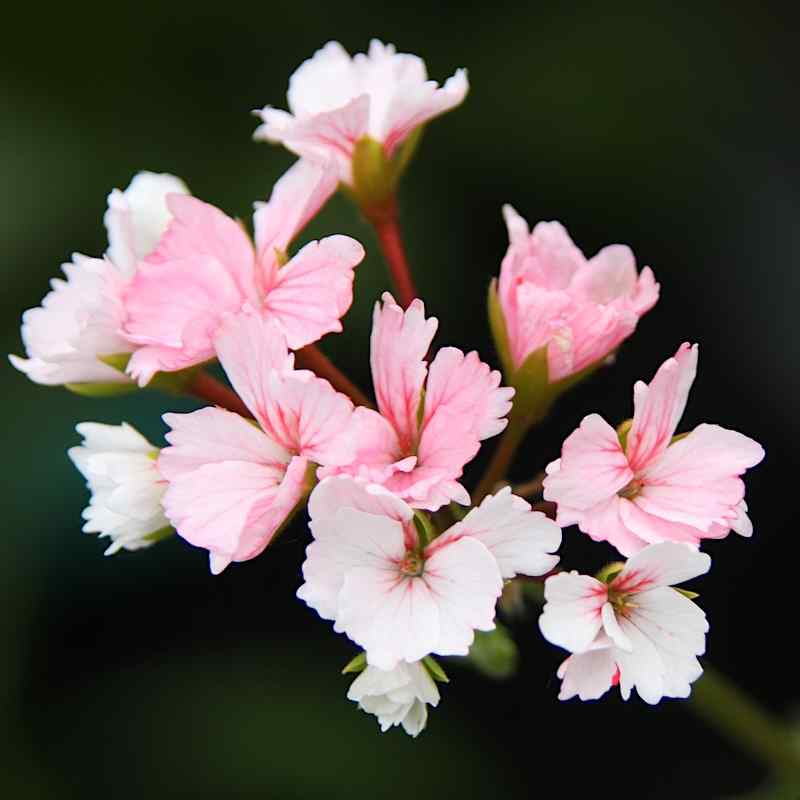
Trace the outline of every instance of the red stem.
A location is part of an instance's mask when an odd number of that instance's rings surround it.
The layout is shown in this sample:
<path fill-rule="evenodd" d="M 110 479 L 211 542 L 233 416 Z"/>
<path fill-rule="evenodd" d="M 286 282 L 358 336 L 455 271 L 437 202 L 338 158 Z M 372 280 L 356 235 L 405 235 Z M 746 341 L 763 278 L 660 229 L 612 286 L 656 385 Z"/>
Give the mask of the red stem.
<path fill-rule="evenodd" d="M 388 267 L 398 296 L 397 301 L 406 309 L 418 295 L 411 273 L 402 239 L 396 202 L 393 197 L 383 208 L 367 215 L 377 234 L 383 255 Z"/>
<path fill-rule="evenodd" d="M 191 383 L 187 386 L 186 391 L 194 396 L 208 401 L 213 404 L 252 419 L 253 415 L 241 399 L 234 391 L 206 372 L 201 371 L 197 373 Z"/>
<path fill-rule="evenodd" d="M 361 405 L 369 407 L 374 407 L 369 399 L 348 377 L 337 368 L 334 364 L 317 346 L 312 344 L 295 352 L 297 365 L 301 367 L 312 371 L 322 378 L 327 379 L 334 388 L 350 397 L 356 405 Z"/>

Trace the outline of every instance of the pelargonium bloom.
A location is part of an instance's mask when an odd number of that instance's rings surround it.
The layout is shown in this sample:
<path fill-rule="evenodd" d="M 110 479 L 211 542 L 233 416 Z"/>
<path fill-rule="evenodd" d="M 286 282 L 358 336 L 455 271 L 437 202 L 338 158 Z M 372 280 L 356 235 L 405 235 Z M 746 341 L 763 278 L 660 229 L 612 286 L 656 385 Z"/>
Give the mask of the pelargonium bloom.
<path fill-rule="evenodd" d="M 673 438 L 696 374 L 698 348 L 685 343 L 659 369 L 649 386 L 641 381 L 634 385 L 634 417 L 623 443 L 618 433 L 598 414 L 590 414 L 564 442 L 561 458 L 548 466 L 544 486 L 544 498 L 557 503 L 557 520 L 562 526 L 576 524 L 596 541 L 608 541 L 622 554 L 629 557 L 650 543 L 671 540 L 697 545 L 703 538 L 723 538 L 732 530 L 748 537 L 753 532 L 744 503 L 745 487 L 740 475 L 763 459 L 764 450 L 757 442 L 735 431 L 704 423 L 689 433 Z"/>
<path fill-rule="evenodd" d="M 555 574 L 545 581 L 545 607 L 539 621 L 541 631 L 547 640 L 571 652 L 557 672 L 563 683 L 558 698 L 565 700 L 577 695 L 582 700 L 598 699 L 613 685 L 619 685 L 623 699 L 628 700 L 633 687 L 646 703 L 656 704 L 664 697 L 686 698 L 690 695 L 691 685 L 703 672 L 696 657 L 704 653 L 708 625 L 704 612 L 690 599 L 672 586 L 708 572 L 711 562 L 708 556 L 682 544 L 667 542 L 648 546 L 633 557 L 609 583 L 575 572 Z"/>
<path fill-rule="evenodd" d="M 255 247 L 241 225 L 213 206 L 192 197 L 170 194 L 166 200 L 174 218 L 154 253 L 139 264 L 136 274 L 124 295 L 126 316 L 121 330 L 129 341 L 139 346 L 128 364 L 128 372 L 144 386 L 157 371 L 176 371 L 215 357 L 214 337 L 226 315 L 249 309 L 272 318 L 291 349 L 302 348 L 330 332 L 342 331 L 340 320 L 352 302 L 353 269 L 364 257 L 363 247 L 351 237 L 335 235 L 307 244 L 282 267 L 287 246 L 336 189 L 336 176 L 333 167 L 299 161 L 276 183 L 269 202 L 257 204 L 254 216 Z"/>
<path fill-rule="evenodd" d="M 307 492 L 307 470 L 311 464 L 344 464 L 354 456 L 345 432 L 352 412 L 352 402 L 310 371 L 293 370 L 293 359 L 275 322 L 256 314 L 240 314 L 226 318 L 215 338 L 214 345 L 231 383 L 258 422 L 258 427 L 240 415 L 218 408 L 204 408 L 188 414 L 164 414 L 164 421 L 172 428 L 166 437 L 171 446 L 162 451 L 157 465 L 169 484 L 163 501 L 167 516 L 183 539 L 209 551 L 211 571 L 217 575 L 232 561 L 249 560 L 262 552 Z"/>
<path fill-rule="evenodd" d="M 82 511 L 85 522 L 83 531 L 110 538 L 111 543 L 104 554 L 111 555 L 122 549 L 135 550 L 151 545 L 169 531 L 170 525 L 164 514 L 162 500 L 166 486 L 155 465 L 159 450 L 129 424 L 113 425 L 85 422 L 75 428 L 84 440 L 82 444 L 69 449 L 68 456 L 86 479 L 91 493 L 90 504 Z"/>
<path fill-rule="evenodd" d="M 352 419 L 352 436 L 357 450 L 353 462 L 340 470 L 383 485 L 415 507 L 435 510 L 452 500 L 469 505 L 469 495 L 458 481 L 466 464 L 477 454 L 482 440 L 500 433 L 506 426 L 514 389 L 499 387 L 501 376 L 480 360 L 475 351 L 466 355 L 458 348 L 446 347 L 439 350 L 429 367 L 425 358 L 438 325 L 437 318 L 425 318 L 424 304 L 417 298 L 405 311 L 385 292 L 382 305 L 376 302 L 371 339 L 371 368 L 379 412 L 363 407 L 357 408 Z"/>
<path fill-rule="evenodd" d="M 645 267 L 637 277 L 635 257 L 629 247 L 622 245 L 606 246 L 588 260 L 572 241 L 564 227 L 559 222 L 539 222 L 531 233 L 527 223 L 509 204 L 502 208 L 508 229 L 510 245 L 502 263 L 498 285 L 498 297 L 505 324 L 511 367 L 517 370 L 531 353 L 546 347 L 549 382 L 554 383 L 584 370 L 607 356 L 633 333 L 640 317 L 655 305 L 660 289 L 649 267 Z"/>
<path fill-rule="evenodd" d="M 401 725 L 408 734 L 416 738 L 427 724 L 427 705 L 436 707 L 440 699 L 438 688 L 421 661 L 410 663 L 400 662 L 391 670 L 382 670 L 369 664 L 351 684 L 347 693 L 347 698 L 358 703 L 360 709 L 377 717 L 382 732 L 386 732 L 390 727 Z"/>
<path fill-rule="evenodd" d="M 109 248 L 104 259 L 90 258 L 76 253 L 62 268 L 68 280 L 57 278 L 51 281 L 52 290 L 43 300 L 41 306 L 24 312 L 21 332 L 28 359 L 10 355 L 11 363 L 35 382 L 48 385 L 95 383 L 126 383 L 130 380 L 125 374 L 101 361 L 100 357 L 129 352 L 135 348 L 120 333 L 124 312 L 121 296 L 126 282 L 134 273 L 137 261 L 150 253 L 166 228 L 169 218 L 165 197 L 168 193 L 189 193 L 182 181 L 172 175 L 141 172 L 135 176 L 125 191 L 113 190 L 108 198 L 108 208 L 104 220 L 108 232 Z"/>
<path fill-rule="evenodd" d="M 352 160 L 355 143 L 367 136 L 382 144 L 386 156 L 391 157 L 402 142 L 421 125 L 460 104 L 468 91 L 466 72 L 461 68 L 440 88 L 436 82 L 428 80 L 425 64 L 418 56 L 396 52 L 395 47 L 372 39 L 367 54 L 349 55 L 339 42 L 329 42 L 298 68 L 291 77 L 287 96 L 290 113 L 267 106 L 258 113 L 264 123 L 255 131 L 254 138 L 280 143 L 301 157 L 335 159 L 340 180 L 346 184 L 352 184 Z"/>
<path fill-rule="evenodd" d="M 517 574 L 538 575 L 548 572 L 559 560 L 553 553 L 561 542 L 559 526 L 506 489 L 488 498 L 461 521 L 427 543 L 421 541 L 414 520 L 414 511 L 406 502 L 377 484 L 366 484 L 345 475 L 322 480 L 311 494 L 308 506 L 314 540 L 309 546 L 303 568 L 304 582 L 297 595 L 366 651 L 367 663 L 383 670 L 393 670 L 400 662 L 415 662 L 430 654 L 467 655 L 476 630 L 494 629 L 495 608 L 504 580 Z"/>

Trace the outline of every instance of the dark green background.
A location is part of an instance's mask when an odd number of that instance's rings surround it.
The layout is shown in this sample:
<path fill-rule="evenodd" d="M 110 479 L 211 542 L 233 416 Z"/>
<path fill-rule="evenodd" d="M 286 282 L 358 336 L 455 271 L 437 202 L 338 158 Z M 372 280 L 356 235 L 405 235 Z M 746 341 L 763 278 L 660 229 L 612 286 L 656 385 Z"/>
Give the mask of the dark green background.
<path fill-rule="evenodd" d="M 294 1 L 206 7 L 193 3 L 16 5 L 4 13 L 0 79 L 0 241 L 3 256 L 2 347 L 19 353 L 19 313 L 38 302 L 72 250 L 97 255 L 105 249 L 104 197 L 141 169 L 174 172 L 202 198 L 242 217 L 292 161 L 288 153 L 250 140 L 256 121 L 247 112 L 268 102 L 284 107 L 287 79 L 298 63 L 331 37 L 356 52 L 374 35 L 423 56 L 436 80 L 468 66 L 472 88 L 464 107 L 431 125 L 403 187 L 401 201 L 411 260 L 428 307 L 441 321 L 438 341 L 491 354 L 483 306 L 485 289 L 507 246 L 499 206 L 510 201 L 529 219 L 561 219 L 587 254 L 610 242 L 627 242 L 662 282 L 662 300 L 621 353 L 617 365 L 564 400 L 546 428 L 531 435 L 515 472 L 522 479 L 550 460 L 583 414 L 597 410 L 614 422 L 630 415 L 632 381 L 648 377 L 684 338 L 701 342 L 700 371 L 684 424 L 712 421 L 745 431 L 766 444 L 768 458 L 748 482 L 756 536 L 712 543 L 713 573 L 697 585 L 710 618 L 709 658 L 770 707 L 788 715 L 797 707 L 795 574 L 796 413 L 798 204 L 797 19 L 767 4 L 594 3 L 487 5 L 308 3 Z M 518 680 L 495 685 L 457 667 L 426 733 L 415 743 L 397 731 L 381 736 L 375 723 L 344 698 L 347 682 L 337 672 L 355 650 L 294 598 L 307 534 L 299 523 L 261 558 L 211 578 L 203 553 L 175 540 L 143 553 L 102 558 L 102 543 L 78 530 L 86 491 L 64 455 L 79 420 L 129 421 L 158 438 L 162 410 L 193 407 L 152 394 L 98 403 L 32 384 L 3 365 L 4 534 L 0 539 L 0 737 L 5 736 L 0 787 L 12 798 L 252 797 L 281 798 L 570 796 L 593 787 L 594 796 L 721 798 L 756 787 L 763 771 L 672 701 L 651 710 L 639 701 L 559 704 L 554 671 L 562 655 L 541 642 L 533 621 L 516 628 L 525 660 Z M 387 282 L 371 233 L 344 198 L 335 198 L 306 235 L 345 232 L 364 240 L 368 250 L 344 333 L 322 346 L 366 386 L 370 306 Z M 565 535 L 565 564 L 593 570 L 612 554 L 571 529 Z"/>

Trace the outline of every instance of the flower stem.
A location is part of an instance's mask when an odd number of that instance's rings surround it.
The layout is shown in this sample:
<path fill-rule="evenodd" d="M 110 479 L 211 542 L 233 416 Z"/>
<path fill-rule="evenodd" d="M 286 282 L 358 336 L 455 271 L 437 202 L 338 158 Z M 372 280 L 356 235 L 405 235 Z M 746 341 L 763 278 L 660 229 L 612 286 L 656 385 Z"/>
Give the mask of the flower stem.
<path fill-rule="evenodd" d="M 406 309 L 418 295 L 411 273 L 402 239 L 399 221 L 399 216 L 395 197 L 391 196 L 389 200 L 378 209 L 366 213 L 367 218 L 375 229 L 385 261 L 387 265 L 398 296 L 397 301 Z"/>
<path fill-rule="evenodd" d="M 498 483 L 502 481 L 506 474 L 516 451 L 523 439 L 529 427 L 526 420 L 521 420 L 512 416 L 508 425 L 502 436 L 480 481 L 472 495 L 473 505 L 477 505 L 488 495 L 493 493 Z"/>
<path fill-rule="evenodd" d="M 800 781 L 800 747 L 796 746 L 793 732 L 785 727 L 780 719 L 761 707 L 741 689 L 708 663 L 704 663 L 704 674 L 694 685 L 688 703 L 690 709 L 729 740 L 771 768 L 778 775 Z"/>
<path fill-rule="evenodd" d="M 253 415 L 241 399 L 234 391 L 206 372 L 200 370 L 186 387 L 185 392 L 207 401 L 215 405 L 252 419 Z"/>
<path fill-rule="evenodd" d="M 309 345 L 296 352 L 296 359 L 299 366 L 312 371 L 318 376 L 327 380 L 336 390 L 348 395 L 355 404 L 372 408 L 373 404 L 365 394 L 342 372 L 335 365 L 316 345 Z"/>
<path fill-rule="evenodd" d="M 543 483 L 545 476 L 545 472 L 541 471 L 530 480 L 522 483 L 513 485 L 512 488 L 513 493 L 524 498 L 530 498 L 535 497 L 541 494 L 543 487 Z"/>

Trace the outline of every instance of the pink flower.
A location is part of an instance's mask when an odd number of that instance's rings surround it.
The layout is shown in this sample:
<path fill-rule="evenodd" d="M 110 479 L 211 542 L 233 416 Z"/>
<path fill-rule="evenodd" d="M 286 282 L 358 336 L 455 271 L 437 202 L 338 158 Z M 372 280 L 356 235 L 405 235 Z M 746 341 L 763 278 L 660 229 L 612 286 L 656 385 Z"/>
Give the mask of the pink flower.
<path fill-rule="evenodd" d="M 230 381 L 256 419 L 261 429 L 239 415 L 217 408 L 206 408 L 187 414 L 164 414 L 164 419 L 172 430 L 166 436 L 171 446 L 162 450 L 157 467 L 169 483 L 164 499 L 165 512 L 179 534 L 190 543 L 209 550 L 212 573 L 218 574 L 232 561 L 243 561 L 260 555 L 307 492 L 306 475 L 309 464 L 344 464 L 353 457 L 352 448 L 343 434 L 353 410 L 350 400 L 310 372 L 293 370 L 293 360 L 275 322 L 253 313 L 227 317 L 216 337 L 215 346 Z"/>
<path fill-rule="evenodd" d="M 538 623 L 546 640 L 574 653 L 560 665 L 558 676 L 563 680 L 559 699 L 565 700 L 577 695 L 582 700 L 598 699 L 613 685 L 619 685 L 623 699 L 629 699 L 632 687 L 646 703 L 656 704 L 664 697 L 689 697 L 692 683 L 703 673 L 696 656 L 704 654 L 708 626 L 704 612 L 692 601 L 671 586 L 708 572 L 711 558 L 682 544 L 666 542 L 648 546 L 628 561 L 622 570 L 607 584 L 595 578 L 572 572 L 550 576 L 545 583 L 546 605 Z"/>
<path fill-rule="evenodd" d="M 95 383 L 129 383 L 125 374 L 101 361 L 101 357 L 130 352 L 134 347 L 120 335 L 120 330 L 124 317 L 122 294 L 126 282 L 134 273 L 137 260 L 149 254 L 165 229 L 170 217 L 165 200 L 166 193 L 189 193 L 182 181 L 172 175 L 139 172 L 124 191 L 115 189 L 110 193 L 104 221 L 108 232 L 109 248 L 104 259 L 91 258 L 75 253 L 71 262 L 61 266 L 67 280 L 56 278 L 51 281 L 52 290 L 45 296 L 40 307 L 24 312 L 21 334 L 29 359 L 9 355 L 12 364 L 35 382 L 48 385 Z"/>
<path fill-rule="evenodd" d="M 263 121 L 253 138 L 281 143 L 300 157 L 335 159 L 340 181 L 352 184 L 351 160 L 356 142 L 367 136 L 381 143 L 387 157 L 391 157 L 399 144 L 424 123 L 460 104 L 467 93 L 468 85 L 465 70 L 458 70 L 441 88 L 428 78 L 424 62 L 415 55 L 397 53 L 394 47 L 372 39 L 368 53 L 351 57 L 338 42 L 330 42 L 301 65 L 291 77 L 288 94 L 289 113 L 266 106 L 258 114 Z"/>
<path fill-rule="evenodd" d="M 139 265 L 135 276 L 124 295 L 126 317 L 122 330 L 129 341 L 140 346 L 131 359 L 127 370 L 144 386 L 157 371 L 176 371 L 215 357 L 213 339 L 225 315 L 250 308 L 273 319 L 292 350 L 310 344 L 327 333 L 341 331 L 340 319 L 352 303 L 353 268 L 363 259 L 364 251 L 360 243 L 346 236 L 332 236 L 306 245 L 282 267 L 282 256 L 292 239 L 336 189 L 336 178 L 332 168 L 299 161 L 276 183 L 269 203 L 257 204 L 254 218 L 255 248 L 240 224 L 212 206 L 191 197 L 170 194 L 166 200 L 174 218 L 155 252 Z"/>
<path fill-rule="evenodd" d="M 309 545 L 303 569 L 304 582 L 297 595 L 366 651 L 369 665 L 391 671 L 401 662 L 414 663 L 430 653 L 466 656 L 476 631 L 494 629 L 495 604 L 501 592 L 503 579 L 521 573 L 536 575 L 549 571 L 559 559 L 550 553 L 560 545 L 561 535 L 557 525 L 506 489 L 485 501 L 462 520 L 427 544 L 420 541 L 413 519 L 414 512 L 406 502 L 379 485 L 368 485 L 344 475 L 323 480 L 313 491 L 309 501 L 310 527 L 315 540 Z"/>
<path fill-rule="evenodd" d="M 635 257 L 626 245 L 609 245 L 588 260 L 573 243 L 564 227 L 559 222 L 539 222 L 531 233 L 525 220 L 508 204 L 503 209 L 511 243 L 501 267 L 498 289 L 499 301 L 505 323 L 511 369 L 518 369 L 529 355 L 542 348 L 547 348 L 548 377 L 551 383 L 562 380 L 589 367 L 607 356 L 632 334 L 640 317 L 655 305 L 660 290 L 649 267 L 645 267 L 637 277 Z"/>
<path fill-rule="evenodd" d="M 469 495 L 458 481 L 464 466 L 477 454 L 482 440 L 500 433 L 506 426 L 514 389 L 499 387 L 501 376 L 481 361 L 475 351 L 465 355 L 457 348 L 447 347 L 439 351 L 428 369 L 426 356 L 438 325 L 436 318 L 425 319 L 424 303 L 417 299 L 404 311 L 387 292 L 374 309 L 371 343 L 371 368 L 379 412 L 363 407 L 357 408 L 352 419 L 352 435 L 356 448 L 356 456 L 353 462 L 340 470 L 383 485 L 415 507 L 435 510 L 452 500 L 469 505 Z"/>
<path fill-rule="evenodd" d="M 638 381 L 634 388 L 634 416 L 624 445 L 617 433 L 599 414 L 588 415 L 564 443 L 561 458 L 548 465 L 543 497 L 558 504 L 557 521 L 562 525 L 576 524 L 596 541 L 607 540 L 628 557 L 648 544 L 668 540 L 698 545 L 703 538 L 724 538 L 731 529 L 748 537 L 752 531 L 744 502 L 745 487 L 740 475 L 763 459 L 764 449 L 749 437 L 716 425 L 702 424 L 688 434 L 673 439 L 696 374 L 698 347 L 683 343 L 674 357 L 667 360 L 659 369 L 650 385 Z"/>

